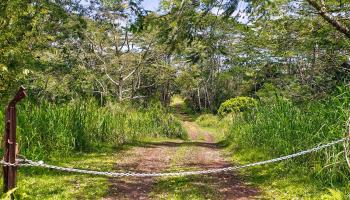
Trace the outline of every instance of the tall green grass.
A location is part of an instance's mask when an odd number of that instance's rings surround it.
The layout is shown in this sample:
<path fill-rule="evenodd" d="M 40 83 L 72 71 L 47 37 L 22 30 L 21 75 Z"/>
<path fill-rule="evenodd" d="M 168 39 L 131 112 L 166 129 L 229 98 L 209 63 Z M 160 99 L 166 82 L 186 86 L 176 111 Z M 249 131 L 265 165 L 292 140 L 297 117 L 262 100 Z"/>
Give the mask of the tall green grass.
<path fill-rule="evenodd" d="M 229 128 L 232 123 L 234 115 L 233 114 L 229 114 L 224 117 L 220 117 L 212 114 L 202 114 L 196 118 L 196 123 L 202 127 L 206 127 L 220 129 L 225 130 Z"/>
<path fill-rule="evenodd" d="M 232 123 L 230 127 L 226 142 L 231 143 L 237 153 L 245 155 L 246 161 L 250 162 L 282 156 L 306 149 L 344 137 L 346 129 L 346 122 L 349 115 L 350 92 L 345 92 L 340 95 L 321 101 L 310 102 L 301 104 L 296 104 L 284 99 L 279 98 L 273 103 L 259 105 L 255 110 L 235 115 Z M 331 184 L 348 183 L 350 176 L 349 170 L 346 164 L 342 146 L 338 145 L 331 148 L 294 159 L 289 162 L 285 162 L 285 168 L 294 169 L 303 166 L 308 170 L 310 175 L 327 184 Z"/>
<path fill-rule="evenodd" d="M 174 116 L 170 114 L 158 103 L 146 108 L 135 108 L 127 105 L 115 104 L 111 103 L 103 107 L 98 105 L 92 101 L 73 101 L 66 104 L 58 104 L 43 103 L 39 105 L 28 102 L 18 107 L 18 139 L 20 146 L 20 153 L 34 159 L 56 156 L 66 155 L 74 151 L 86 151 L 107 146 L 115 146 L 149 137 L 186 137 L 185 132 L 182 128 L 181 124 Z M 0 120 L 3 121 L 3 111 L 0 112 Z M 3 130 L 3 123 L 0 123 L 0 130 Z"/>
<path fill-rule="evenodd" d="M 224 137 L 220 144 L 226 147 L 227 151 L 232 153 L 232 159 L 243 164 L 257 162 L 291 154 L 345 137 L 347 120 L 350 116 L 350 90 L 344 87 L 339 89 L 338 93 L 323 100 L 317 100 L 308 102 L 296 103 L 282 97 L 271 98 L 268 102 L 259 102 L 258 106 L 253 110 L 227 115 L 223 118 L 210 114 L 203 114 L 196 119 L 196 123 L 203 127 L 211 129 L 217 132 L 225 132 Z M 287 161 L 251 168 L 241 171 L 249 182 L 262 189 L 264 197 L 274 199 L 348 199 L 350 194 L 350 170 L 346 164 L 343 146 L 339 143 L 338 145 L 296 158 Z"/>

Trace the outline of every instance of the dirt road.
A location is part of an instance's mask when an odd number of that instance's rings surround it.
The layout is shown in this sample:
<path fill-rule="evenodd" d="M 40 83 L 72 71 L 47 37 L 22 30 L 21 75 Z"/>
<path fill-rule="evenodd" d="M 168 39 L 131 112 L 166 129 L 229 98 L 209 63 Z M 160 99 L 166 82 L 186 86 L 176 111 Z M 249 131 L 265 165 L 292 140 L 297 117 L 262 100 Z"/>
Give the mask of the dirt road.
<path fill-rule="evenodd" d="M 140 172 L 159 172 L 185 170 L 192 170 L 218 168 L 230 166 L 230 164 L 225 158 L 224 154 L 215 141 L 213 134 L 207 131 L 202 130 L 198 125 L 190 121 L 184 121 L 184 126 L 189 135 L 189 141 L 177 140 L 166 140 L 142 143 L 138 146 L 134 146 L 129 150 L 125 152 L 123 158 L 118 160 L 116 164 L 116 171 L 126 170 Z M 185 177 L 143 178 L 117 178 L 111 179 L 111 185 L 109 193 L 105 199 L 216 199 L 253 199 L 259 192 L 257 189 L 249 186 L 241 180 L 239 176 L 233 172 Z"/>

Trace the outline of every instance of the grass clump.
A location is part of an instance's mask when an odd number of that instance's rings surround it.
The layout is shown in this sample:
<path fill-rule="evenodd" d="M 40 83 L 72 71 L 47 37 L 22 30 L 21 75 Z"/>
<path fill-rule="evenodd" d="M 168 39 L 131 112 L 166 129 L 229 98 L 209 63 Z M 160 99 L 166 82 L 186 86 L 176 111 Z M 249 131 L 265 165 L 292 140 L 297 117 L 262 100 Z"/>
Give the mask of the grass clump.
<path fill-rule="evenodd" d="M 148 137 L 168 137 L 172 138 L 177 137 L 184 138 L 186 135 L 179 121 L 171 114 L 166 111 L 160 104 L 152 104 L 152 106 L 144 108 L 138 108 L 114 103 L 110 103 L 102 107 L 93 101 L 73 101 L 66 104 L 53 104 L 46 102 L 39 105 L 28 102 L 18 107 L 18 141 L 20 145 L 20 153 L 31 158 L 36 159 L 67 155 L 74 151 L 88 151 L 107 146 L 115 146 L 136 141 Z M 3 123 L 0 127 L 3 131 Z M 4 116 L 1 112 L 0 116 Z"/>
<path fill-rule="evenodd" d="M 202 114 L 204 115 L 200 115 L 196 120 L 196 123 L 201 126 L 203 127 L 207 127 L 218 126 L 221 122 L 217 116 L 210 114 Z"/>

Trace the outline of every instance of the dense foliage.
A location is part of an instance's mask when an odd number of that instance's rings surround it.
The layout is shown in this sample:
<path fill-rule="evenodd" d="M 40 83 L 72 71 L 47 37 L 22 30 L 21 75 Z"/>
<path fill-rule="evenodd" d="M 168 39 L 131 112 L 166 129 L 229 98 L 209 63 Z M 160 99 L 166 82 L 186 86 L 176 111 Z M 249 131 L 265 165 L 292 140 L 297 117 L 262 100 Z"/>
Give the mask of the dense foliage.
<path fill-rule="evenodd" d="M 296 1 L 292 0 L 284 0 L 267 3 L 266 1 L 215 1 L 161 0 L 158 12 L 148 11 L 140 6 L 141 1 L 137 0 L 127 1 L 123 0 L 109 1 L 93 0 L 85 3 L 74 0 L 66 1 L 45 1 L 7 0 L 0 3 L 0 31 L 0 87 L 1 103 L 7 102 L 9 97 L 20 84 L 26 85 L 33 100 L 47 99 L 52 102 L 66 102 L 74 98 L 96 98 L 103 104 L 111 100 L 124 101 L 147 101 L 152 98 L 160 100 L 164 105 L 169 105 L 171 94 L 182 93 L 193 110 L 206 110 L 215 111 L 223 101 L 236 96 L 256 96 L 260 89 L 269 84 L 284 91 L 284 95 L 295 101 L 303 101 L 324 98 L 340 84 L 348 83 L 349 77 L 349 30 L 350 22 L 346 16 L 350 14 L 349 3 L 330 0 L 320 2 L 313 0 Z"/>

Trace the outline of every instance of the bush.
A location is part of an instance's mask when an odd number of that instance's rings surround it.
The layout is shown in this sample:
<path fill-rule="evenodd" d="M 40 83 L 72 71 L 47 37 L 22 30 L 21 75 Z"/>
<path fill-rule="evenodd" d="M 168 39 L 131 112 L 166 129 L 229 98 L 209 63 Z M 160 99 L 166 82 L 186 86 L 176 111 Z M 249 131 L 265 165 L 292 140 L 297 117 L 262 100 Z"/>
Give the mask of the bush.
<path fill-rule="evenodd" d="M 227 100 L 221 104 L 218 110 L 218 114 L 221 116 L 225 116 L 227 114 L 234 112 L 240 112 L 245 111 L 249 109 L 251 109 L 257 106 L 257 102 L 255 99 L 248 97 L 238 97 L 234 98 Z"/>

